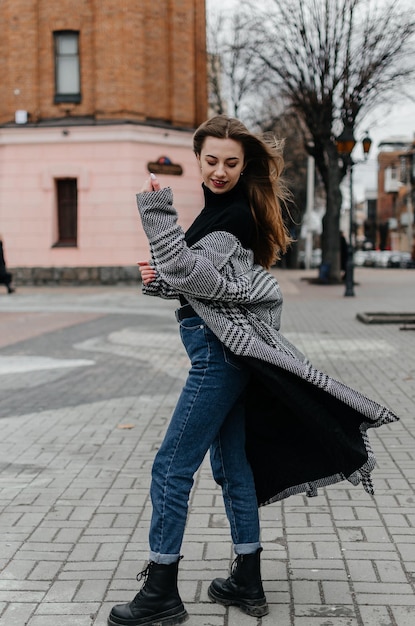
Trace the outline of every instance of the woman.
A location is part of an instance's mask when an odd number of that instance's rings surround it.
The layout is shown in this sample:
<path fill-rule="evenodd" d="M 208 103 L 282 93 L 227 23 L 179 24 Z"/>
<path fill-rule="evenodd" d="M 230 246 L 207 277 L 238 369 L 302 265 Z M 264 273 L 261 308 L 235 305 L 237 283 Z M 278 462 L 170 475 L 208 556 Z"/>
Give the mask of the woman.
<path fill-rule="evenodd" d="M 202 173 L 205 206 L 185 235 L 178 225 L 170 188 L 162 189 L 153 174 L 136 200 L 151 250 L 151 262 L 140 263 L 144 294 L 180 299 L 181 307 L 176 311 L 181 337 L 191 362 L 189 375 L 153 465 L 151 491 L 153 509 L 150 530 L 150 562 L 143 574 L 146 582 L 132 602 L 112 608 L 108 625 L 142 626 L 180 624 L 188 618 L 177 589 L 178 565 L 193 477 L 209 449 L 214 480 L 221 486 L 236 558 L 229 578 L 216 578 L 208 589 L 209 598 L 226 606 L 235 605 L 256 618 L 269 613 L 260 575 L 261 548 L 258 506 L 303 491 L 313 496 L 317 487 L 347 478 L 354 483 L 362 482 L 369 492 L 373 457 L 365 436 L 366 428 L 397 419 L 392 413 L 311 367 L 302 354 L 279 333 L 282 298 L 277 283 L 267 270 L 290 243 L 281 212 L 283 192 L 280 180 L 282 161 L 280 152 L 249 132 L 240 121 L 220 115 L 200 125 L 194 136 L 194 150 Z M 335 420 L 335 428 L 326 428 Z"/>

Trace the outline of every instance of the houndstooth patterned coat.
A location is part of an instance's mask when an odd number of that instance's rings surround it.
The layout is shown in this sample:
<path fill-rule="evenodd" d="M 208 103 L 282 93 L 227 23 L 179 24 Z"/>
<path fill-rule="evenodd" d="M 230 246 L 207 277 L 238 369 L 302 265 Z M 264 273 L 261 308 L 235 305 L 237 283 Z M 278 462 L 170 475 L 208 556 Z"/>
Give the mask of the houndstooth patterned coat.
<path fill-rule="evenodd" d="M 157 279 L 143 288 L 145 294 L 168 298 L 184 297 L 224 345 L 246 362 L 253 374 L 247 401 L 247 454 L 253 468 L 259 505 L 265 504 L 304 491 L 309 495 L 317 495 L 317 488 L 346 479 L 355 485 L 361 482 L 366 491 L 373 493 L 370 474 L 376 463 L 367 436 L 366 429 L 397 421 L 396 414 L 313 367 L 303 354 L 279 332 L 282 304 L 282 298 L 278 283 L 271 274 L 255 263 L 252 252 L 243 248 L 235 236 L 223 231 L 209 233 L 190 249 L 186 244 L 182 228 L 178 225 L 171 188 L 166 188 L 156 192 L 145 192 L 137 195 L 137 203 L 144 230 L 149 241 L 152 261 L 157 272 Z"/>

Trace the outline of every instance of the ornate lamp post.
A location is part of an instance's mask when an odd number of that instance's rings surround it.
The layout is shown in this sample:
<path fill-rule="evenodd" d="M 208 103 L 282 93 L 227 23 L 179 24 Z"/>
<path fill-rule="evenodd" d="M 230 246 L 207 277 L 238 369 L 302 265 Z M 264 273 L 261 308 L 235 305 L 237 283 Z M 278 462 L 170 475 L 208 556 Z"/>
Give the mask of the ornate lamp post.
<path fill-rule="evenodd" d="M 349 237 L 347 257 L 345 277 L 345 281 L 346 287 L 344 296 L 354 296 L 354 255 L 353 238 L 354 216 L 353 189 L 353 166 L 361 161 L 353 161 L 351 155 L 356 143 L 353 132 L 353 127 L 349 125 L 345 125 L 342 132 L 336 140 L 337 152 L 342 159 L 348 171 L 349 175 L 350 200 L 349 223 Z M 371 147 L 372 142 L 367 132 L 362 141 L 364 156 L 364 161 L 366 161 Z"/>

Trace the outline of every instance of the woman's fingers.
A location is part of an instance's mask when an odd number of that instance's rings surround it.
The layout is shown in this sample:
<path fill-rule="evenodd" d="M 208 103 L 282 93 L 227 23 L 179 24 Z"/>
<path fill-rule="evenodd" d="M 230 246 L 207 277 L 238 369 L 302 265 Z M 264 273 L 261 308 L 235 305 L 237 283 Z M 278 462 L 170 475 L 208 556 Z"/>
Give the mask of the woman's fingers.
<path fill-rule="evenodd" d="M 161 188 L 158 180 L 155 174 L 151 172 L 150 177 L 151 181 L 153 190 L 156 191 L 160 190 L 160 188 Z"/>
<path fill-rule="evenodd" d="M 153 191 L 151 180 L 149 177 L 145 182 L 141 190 L 141 192 L 149 192 Z"/>
<path fill-rule="evenodd" d="M 146 261 L 144 262 L 138 262 L 137 264 L 139 268 L 139 270 L 141 274 L 142 282 L 146 285 L 154 281 L 156 277 L 156 272 L 154 268 L 147 262 Z"/>
<path fill-rule="evenodd" d="M 160 184 L 155 174 L 151 173 L 150 176 L 145 182 L 142 188 L 141 192 L 148 192 L 157 191 L 161 189 Z"/>

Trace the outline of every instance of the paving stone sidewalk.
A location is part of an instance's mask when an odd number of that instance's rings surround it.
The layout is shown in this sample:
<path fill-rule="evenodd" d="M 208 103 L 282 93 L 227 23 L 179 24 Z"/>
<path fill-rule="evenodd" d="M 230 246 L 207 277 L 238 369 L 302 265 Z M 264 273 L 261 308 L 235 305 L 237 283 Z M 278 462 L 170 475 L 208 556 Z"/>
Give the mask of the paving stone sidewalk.
<path fill-rule="evenodd" d="M 112 604 L 130 600 L 139 587 L 134 578 L 146 562 L 150 505 L 148 495 L 150 468 L 189 367 L 174 321 L 174 303 L 142 296 L 136 287 L 21 288 L 11 296 L 0 293 L 0 544 L 0 626 L 104 626 Z M 400 324 L 366 325 L 355 319 L 358 312 L 415 312 L 415 271 L 356 268 L 356 298 L 344 298 L 344 287 L 312 285 L 306 279 L 317 272 L 276 270 L 285 299 L 282 331 L 319 367 L 376 400 L 392 407 L 402 421 L 369 433 L 380 466 L 374 471 L 375 497 L 345 482 L 322 490 L 316 498 L 297 496 L 261 509 L 263 552 L 262 571 L 270 612 L 263 620 L 246 616 L 233 607 L 226 609 L 207 600 L 207 588 L 212 578 L 226 573 L 233 558 L 222 500 L 206 461 L 196 476 L 180 570 L 180 590 L 190 616 L 188 626 L 413 626 L 415 622 L 415 330 L 400 330 Z"/>

